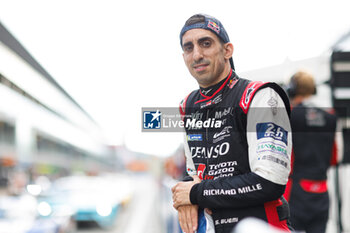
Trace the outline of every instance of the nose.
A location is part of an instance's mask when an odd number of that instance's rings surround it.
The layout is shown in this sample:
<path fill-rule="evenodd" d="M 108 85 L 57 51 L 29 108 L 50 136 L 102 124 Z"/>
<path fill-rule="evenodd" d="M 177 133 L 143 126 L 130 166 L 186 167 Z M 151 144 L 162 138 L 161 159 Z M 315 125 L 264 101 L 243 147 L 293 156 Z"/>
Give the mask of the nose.
<path fill-rule="evenodd" d="M 194 46 L 193 51 L 193 58 L 195 62 L 197 62 L 203 59 L 203 56 L 201 48 L 198 46 Z"/>

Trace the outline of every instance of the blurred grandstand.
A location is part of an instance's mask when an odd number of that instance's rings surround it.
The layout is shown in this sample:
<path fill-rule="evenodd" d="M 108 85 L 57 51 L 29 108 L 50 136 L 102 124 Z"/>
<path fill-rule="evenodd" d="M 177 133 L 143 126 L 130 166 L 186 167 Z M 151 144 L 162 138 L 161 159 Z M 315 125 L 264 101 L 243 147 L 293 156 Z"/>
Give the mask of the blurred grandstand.
<path fill-rule="evenodd" d="M 0 105 L 0 178 L 2 185 L 6 185 L 10 174 L 14 169 L 24 171 L 31 176 L 39 175 L 58 176 L 65 175 L 70 172 L 85 172 L 96 173 L 100 171 L 114 171 L 116 167 L 115 149 L 106 144 L 103 134 L 97 123 L 92 118 L 54 79 L 31 55 L 7 29 L 0 22 L 0 94 L 1 98 Z"/>

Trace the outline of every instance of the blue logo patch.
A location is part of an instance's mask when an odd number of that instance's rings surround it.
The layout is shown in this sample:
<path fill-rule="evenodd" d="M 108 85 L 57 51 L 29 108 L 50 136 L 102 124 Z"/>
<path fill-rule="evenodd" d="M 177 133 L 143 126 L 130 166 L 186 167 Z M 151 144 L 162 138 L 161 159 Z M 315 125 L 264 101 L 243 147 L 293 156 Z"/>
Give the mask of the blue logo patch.
<path fill-rule="evenodd" d="M 285 143 L 286 146 L 287 144 L 287 139 L 288 133 L 286 130 L 279 126 L 271 122 L 266 122 L 268 123 L 258 123 L 256 126 L 257 133 L 257 137 L 258 139 L 265 138 L 273 138 L 274 140 L 278 140 Z"/>
<path fill-rule="evenodd" d="M 160 129 L 161 127 L 161 113 L 158 109 L 157 111 L 144 111 L 143 114 L 143 128 L 146 129 Z"/>
<path fill-rule="evenodd" d="M 188 135 L 187 136 L 187 141 L 202 141 L 202 134 L 190 134 Z"/>

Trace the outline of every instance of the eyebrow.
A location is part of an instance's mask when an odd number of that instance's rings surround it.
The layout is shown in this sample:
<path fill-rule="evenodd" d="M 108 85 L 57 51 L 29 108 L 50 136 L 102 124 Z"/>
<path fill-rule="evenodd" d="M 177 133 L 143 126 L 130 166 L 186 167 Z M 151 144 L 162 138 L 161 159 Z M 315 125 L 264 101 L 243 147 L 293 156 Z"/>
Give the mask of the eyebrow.
<path fill-rule="evenodd" d="M 207 36 L 200 38 L 196 41 L 198 41 L 198 43 L 200 43 L 206 40 L 213 40 L 211 37 Z M 184 43 L 182 47 L 184 48 L 184 47 L 193 45 L 193 44 L 191 41 L 189 42 Z"/>
<path fill-rule="evenodd" d="M 182 47 L 184 48 L 184 47 L 193 45 L 193 43 L 191 42 L 188 42 L 184 43 Z"/>
<path fill-rule="evenodd" d="M 210 37 L 206 36 L 207 37 L 203 37 L 199 39 L 198 38 L 198 43 L 200 43 L 206 40 L 214 40 Z"/>

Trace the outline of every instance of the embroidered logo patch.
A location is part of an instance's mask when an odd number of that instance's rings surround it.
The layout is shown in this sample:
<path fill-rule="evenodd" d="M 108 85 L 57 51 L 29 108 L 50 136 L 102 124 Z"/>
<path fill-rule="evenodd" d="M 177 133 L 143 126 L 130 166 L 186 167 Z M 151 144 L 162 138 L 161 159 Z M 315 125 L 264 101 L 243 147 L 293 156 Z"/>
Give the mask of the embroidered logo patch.
<path fill-rule="evenodd" d="M 207 27 L 211 29 L 217 33 L 218 34 L 220 34 L 220 27 L 214 22 L 210 20 L 209 19 Z"/>
<path fill-rule="evenodd" d="M 288 145 L 287 142 L 288 131 L 287 131 L 280 126 L 271 122 L 266 122 L 268 123 L 259 123 L 256 125 L 257 135 L 257 139 L 267 138 L 271 138 L 275 140 L 278 140 Z"/>
<path fill-rule="evenodd" d="M 202 134 L 190 134 L 188 135 L 187 136 L 187 141 L 202 141 Z"/>

